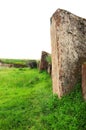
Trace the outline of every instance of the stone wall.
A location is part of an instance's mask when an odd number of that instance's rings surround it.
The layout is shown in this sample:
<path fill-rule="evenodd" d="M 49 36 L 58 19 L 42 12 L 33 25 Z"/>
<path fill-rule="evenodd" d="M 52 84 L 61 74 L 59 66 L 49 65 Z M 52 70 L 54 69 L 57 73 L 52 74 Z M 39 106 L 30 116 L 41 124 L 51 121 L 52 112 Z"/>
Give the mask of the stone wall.
<path fill-rule="evenodd" d="M 71 13 L 64 10 L 59 9 L 52 15 L 51 20 L 51 37 L 52 55 L 52 73 L 53 89 L 53 93 L 59 94 L 58 95 L 58 97 L 60 97 L 69 92 L 80 79 L 81 81 L 81 66 L 84 61 L 86 61 L 86 19 L 81 18 Z"/>
<path fill-rule="evenodd" d="M 15 64 L 11 63 L 8 63 L 0 62 L 0 67 L 5 67 L 12 68 L 10 67 L 21 68 L 27 67 L 29 66 L 21 64 L 13 63 Z"/>
<path fill-rule="evenodd" d="M 5 64 L 7 63 L 0 62 L 0 67 L 7 67 L 8 68 L 13 67 L 13 64 Z"/>

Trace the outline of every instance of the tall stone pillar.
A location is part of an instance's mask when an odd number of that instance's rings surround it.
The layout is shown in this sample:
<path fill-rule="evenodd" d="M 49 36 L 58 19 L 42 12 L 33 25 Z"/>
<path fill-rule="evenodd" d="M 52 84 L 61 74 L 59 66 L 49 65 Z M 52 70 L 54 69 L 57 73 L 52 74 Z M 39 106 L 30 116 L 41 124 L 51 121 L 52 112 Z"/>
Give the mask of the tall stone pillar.
<path fill-rule="evenodd" d="M 82 94 L 85 101 L 86 99 L 86 64 L 85 62 L 82 66 Z"/>
<path fill-rule="evenodd" d="M 52 15 L 51 20 L 51 37 L 52 55 L 52 75 L 53 89 L 53 93 L 58 94 L 59 99 L 61 97 L 70 91 L 75 85 L 80 79 L 81 81 L 81 66 L 84 61 L 86 61 L 86 19 L 81 18 L 71 13 L 61 9 L 59 9 Z"/>

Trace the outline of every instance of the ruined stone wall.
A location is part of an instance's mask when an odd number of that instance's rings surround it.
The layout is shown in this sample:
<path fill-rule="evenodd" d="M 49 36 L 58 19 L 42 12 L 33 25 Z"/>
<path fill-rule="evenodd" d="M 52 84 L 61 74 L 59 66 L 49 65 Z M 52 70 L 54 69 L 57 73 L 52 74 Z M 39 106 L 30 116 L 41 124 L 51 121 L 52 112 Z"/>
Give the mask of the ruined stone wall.
<path fill-rule="evenodd" d="M 81 80 L 81 66 L 84 61 L 86 61 L 86 20 L 77 16 L 74 15 L 69 12 L 68 12 L 64 10 L 59 9 L 52 15 L 51 20 L 51 37 L 52 55 L 52 74 L 53 88 L 53 92 L 59 95 L 57 96 L 60 97 L 62 96 L 71 90 L 78 81 Z"/>

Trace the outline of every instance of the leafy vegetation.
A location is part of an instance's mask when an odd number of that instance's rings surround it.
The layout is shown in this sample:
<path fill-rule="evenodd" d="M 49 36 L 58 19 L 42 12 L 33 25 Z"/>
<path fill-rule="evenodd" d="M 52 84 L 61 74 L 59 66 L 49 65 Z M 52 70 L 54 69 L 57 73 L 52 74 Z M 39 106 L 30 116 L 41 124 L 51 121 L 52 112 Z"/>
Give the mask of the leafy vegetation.
<path fill-rule="evenodd" d="M 50 76 L 45 72 L 40 73 L 37 69 L 33 69 L 23 68 L 20 69 L 16 68 L 3 68 L 1 69 L 0 70 L 0 130 L 86 130 L 86 102 L 83 101 L 81 93 L 81 88 L 80 84 L 76 85 L 75 89 L 69 94 L 61 99 L 58 99 L 58 97 L 52 94 L 52 84 Z"/>
<path fill-rule="evenodd" d="M 48 63 L 52 63 L 51 55 L 48 55 L 46 58 L 46 60 Z"/>
<path fill-rule="evenodd" d="M 43 110 L 45 115 L 45 117 L 43 114 L 43 118 L 42 118 L 46 129 L 49 130 L 86 130 L 86 102 L 83 101 L 81 91 L 81 86 L 82 85 L 78 84 L 74 87 L 76 88 L 69 94 L 65 96 L 60 100 L 55 96 L 51 99 L 50 100 L 44 108 L 46 110 Z"/>

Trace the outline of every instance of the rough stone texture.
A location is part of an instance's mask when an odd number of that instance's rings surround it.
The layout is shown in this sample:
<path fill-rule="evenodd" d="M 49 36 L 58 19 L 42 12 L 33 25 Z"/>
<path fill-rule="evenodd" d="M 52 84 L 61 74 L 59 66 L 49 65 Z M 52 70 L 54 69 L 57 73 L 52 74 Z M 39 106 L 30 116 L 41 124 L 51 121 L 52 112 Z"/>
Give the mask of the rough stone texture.
<path fill-rule="evenodd" d="M 18 68 L 23 68 L 27 67 L 27 65 L 19 64 L 15 63 L 17 64 L 13 64 L 13 67 Z"/>
<path fill-rule="evenodd" d="M 35 68 L 37 68 L 37 62 L 35 61 L 31 61 L 27 63 L 27 66 L 32 69 Z"/>
<path fill-rule="evenodd" d="M 83 64 L 82 67 L 82 91 L 83 97 L 86 101 L 86 64 Z"/>
<path fill-rule="evenodd" d="M 48 66 L 48 63 L 46 59 L 49 54 L 50 53 L 48 53 L 44 51 L 42 51 L 41 58 L 39 65 L 39 69 L 40 71 L 43 70 L 47 70 Z"/>
<path fill-rule="evenodd" d="M 29 67 L 27 65 L 19 64 L 17 64 L 13 63 L 15 64 L 9 63 L 5 63 L 1 61 L 0 62 L 0 67 L 5 67 L 12 68 L 10 67 L 20 68 Z"/>
<path fill-rule="evenodd" d="M 47 71 L 51 76 L 52 74 L 52 64 L 50 62 L 48 65 Z"/>
<path fill-rule="evenodd" d="M 7 67 L 10 68 L 15 66 L 12 64 L 8 64 L 1 62 L 0 63 L 0 67 Z"/>
<path fill-rule="evenodd" d="M 53 93 L 59 94 L 58 95 L 58 97 L 60 97 L 69 92 L 80 79 L 81 81 L 81 66 L 84 61 L 86 61 L 86 19 L 84 19 L 72 14 L 71 13 L 64 10 L 59 9 L 52 15 L 51 20 L 51 37 L 52 55 L 52 73 L 53 89 Z"/>
<path fill-rule="evenodd" d="M 50 56 L 51 58 L 51 56 L 48 52 L 42 51 L 41 58 L 39 65 L 39 69 L 40 71 L 45 70 L 51 75 L 52 64 L 47 61 L 48 56 Z"/>

